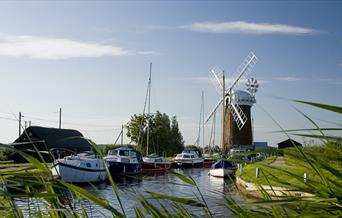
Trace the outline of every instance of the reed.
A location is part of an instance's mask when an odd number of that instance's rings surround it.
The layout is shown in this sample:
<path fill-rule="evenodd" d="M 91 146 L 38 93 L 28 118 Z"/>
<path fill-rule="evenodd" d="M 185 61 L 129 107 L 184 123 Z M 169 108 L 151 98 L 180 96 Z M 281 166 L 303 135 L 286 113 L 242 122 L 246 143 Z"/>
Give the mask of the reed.
<path fill-rule="evenodd" d="M 244 202 L 237 201 L 229 195 L 225 195 L 225 202 L 221 203 L 238 217 L 292 217 L 296 216 L 305 217 L 342 217 L 342 211 L 342 164 L 341 138 L 325 134 L 326 131 L 336 131 L 336 127 L 329 130 L 320 129 L 309 117 L 303 114 L 315 127 L 309 131 L 315 131 L 319 133 L 302 133 L 308 129 L 294 130 L 282 130 L 287 137 L 291 134 L 319 139 L 323 142 L 321 146 L 288 149 L 284 153 L 284 158 L 287 166 L 281 167 L 272 167 L 270 164 L 275 158 L 261 162 L 247 165 L 242 172 L 236 174 L 247 180 L 254 167 L 258 166 L 262 169 L 261 178 L 249 180 L 258 186 L 262 199 L 256 200 L 248 200 Z M 128 217 L 121 200 L 118 187 L 107 169 L 109 181 L 119 206 L 114 206 L 113 203 L 99 197 L 76 185 L 68 183 L 52 177 L 49 164 L 35 159 L 20 151 L 14 150 L 10 145 L 0 145 L 5 149 L 10 149 L 22 155 L 28 162 L 23 168 L 16 165 L 10 165 L 4 170 L 0 170 L 0 217 L 91 217 L 84 202 L 90 202 L 109 212 L 114 217 Z M 136 193 L 136 197 L 139 201 L 139 205 L 134 206 L 135 217 L 214 217 L 203 195 L 193 179 L 176 172 L 171 173 L 184 185 L 193 187 L 196 191 L 193 196 L 177 197 L 149 191 L 142 193 Z M 261 185 L 288 187 L 299 192 L 309 193 L 311 197 L 289 195 L 272 197 Z M 336 113 L 342 113 L 342 108 L 309 102 L 296 101 Z M 28 199 L 33 202 L 39 202 L 33 207 L 29 205 L 24 209 L 18 207 L 16 203 L 17 198 Z M 194 214 L 188 211 L 187 207 L 195 207 L 200 209 L 200 213 Z M 94 150 L 102 157 L 102 151 L 96 144 L 92 143 Z M 306 183 L 303 178 L 303 172 L 308 172 L 310 176 Z M 6 167 L 6 164 L 1 164 L 1 167 Z M 99 214 L 104 214 L 100 209 Z"/>

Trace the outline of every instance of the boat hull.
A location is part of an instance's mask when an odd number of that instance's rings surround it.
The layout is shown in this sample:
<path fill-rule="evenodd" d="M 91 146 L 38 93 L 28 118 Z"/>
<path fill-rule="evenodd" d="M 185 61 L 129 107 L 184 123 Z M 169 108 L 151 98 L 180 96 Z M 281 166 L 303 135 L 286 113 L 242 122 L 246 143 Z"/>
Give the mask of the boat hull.
<path fill-rule="evenodd" d="M 158 171 L 169 170 L 171 167 L 171 162 L 143 162 L 142 165 L 142 170 L 145 171 Z"/>
<path fill-rule="evenodd" d="M 203 161 L 186 160 L 175 160 L 176 166 L 182 168 L 199 168 L 203 167 Z"/>
<path fill-rule="evenodd" d="M 64 163 L 59 162 L 52 165 L 52 173 L 54 176 L 58 176 L 63 180 L 68 182 L 77 183 L 99 182 L 103 182 L 106 178 L 106 171 L 104 168 L 100 169 L 91 169 L 79 167 L 72 165 L 71 165 Z"/>
<path fill-rule="evenodd" d="M 141 163 L 126 163 L 111 161 L 107 161 L 107 165 L 110 172 L 112 176 L 123 175 L 132 175 L 141 173 L 142 169 L 142 167 Z"/>
<path fill-rule="evenodd" d="M 217 168 L 219 169 L 210 169 L 208 174 L 211 176 L 218 177 L 226 177 L 234 175 L 235 170 L 233 169 L 221 168 Z"/>
<path fill-rule="evenodd" d="M 215 160 L 204 160 L 203 165 L 204 168 L 211 168 L 214 163 L 215 163 Z"/>

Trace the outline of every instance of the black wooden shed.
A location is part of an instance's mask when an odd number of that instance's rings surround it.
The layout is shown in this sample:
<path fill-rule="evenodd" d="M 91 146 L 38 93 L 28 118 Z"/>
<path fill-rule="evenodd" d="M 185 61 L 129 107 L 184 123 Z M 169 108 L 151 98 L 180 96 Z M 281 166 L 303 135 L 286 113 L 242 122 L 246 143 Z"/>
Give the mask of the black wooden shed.
<path fill-rule="evenodd" d="M 288 139 L 283 141 L 279 143 L 278 144 L 278 149 L 282 149 L 290 147 L 294 147 L 295 145 L 298 146 L 302 146 L 302 144 L 292 139 Z"/>

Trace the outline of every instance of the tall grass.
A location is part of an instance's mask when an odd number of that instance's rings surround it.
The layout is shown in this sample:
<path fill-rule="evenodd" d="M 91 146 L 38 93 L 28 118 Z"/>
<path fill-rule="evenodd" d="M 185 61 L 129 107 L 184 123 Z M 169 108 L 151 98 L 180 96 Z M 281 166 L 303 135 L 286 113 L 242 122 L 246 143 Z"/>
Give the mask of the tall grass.
<path fill-rule="evenodd" d="M 280 167 L 275 167 L 268 164 L 256 164 L 247 166 L 240 176 L 244 176 L 243 173 L 252 175 L 249 170 L 254 170 L 254 175 L 249 180 L 256 184 L 262 197 L 262 200 L 253 201 L 248 206 L 256 206 L 257 210 L 249 210 L 243 213 L 245 217 L 253 216 L 294 217 L 342 217 L 342 145 L 341 137 L 325 133 L 331 131 L 341 131 L 341 128 L 320 128 L 309 116 L 299 111 L 315 128 L 303 129 L 285 130 L 278 126 L 284 134 L 290 138 L 292 135 L 308 137 L 321 140 L 321 146 L 304 147 L 296 146 L 294 143 L 294 148 L 284 150 L 284 158 L 286 162 L 286 166 Z M 342 113 L 342 108 L 340 107 L 303 101 L 295 101 L 297 102 L 309 105 L 340 114 Z M 240 205 L 236 205 L 232 199 L 226 199 L 232 205 L 237 216 L 241 213 L 241 209 Z M 260 167 L 262 170 L 261 178 L 255 179 L 255 167 Z M 276 193 L 274 190 L 276 187 L 287 187 L 289 192 Z M 305 181 L 303 177 L 304 172 L 309 173 L 309 178 Z M 271 191 L 264 189 L 265 185 L 269 186 Z"/>
<path fill-rule="evenodd" d="M 225 195 L 225 201 L 221 203 L 238 217 L 246 217 L 342 217 L 342 203 L 342 160 L 341 141 L 339 137 L 325 134 L 326 131 L 336 131 L 336 128 L 329 128 L 321 129 L 307 116 L 303 114 L 315 127 L 311 129 L 282 130 L 287 136 L 291 134 L 322 139 L 322 146 L 305 148 L 297 147 L 288 150 L 284 153 L 287 164 L 297 166 L 292 168 L 276 168 L 266 163 L 262 171 L 263 182 L 255 181 L 259 188 L 262 199 L 258 200 L 249 200 L 245 202 L 237 202 L 230 195 Z M 113 202 L 109 202 L 93 194 L 81 187 L 52 177 L 49 164 L 35 159 L 20 151 L 16 150 L 7 145 L 2 145 L 2 148 L 11 149 L 23 156 L 28 162 L 25 168 L 9 168 L 5 171 L 0 171 L 0 217 L 91 217 L 92 215 L 87 208 L 86 202 L 96 205 L 109 213 L 114 217 L 128 217 L 123 204 L 118 187 L 106 167 L 108 179 L 119 206 L 113 206 Z M 144 193 L 135 193 L 140 205 L 132 206 L 136 217 L 210 217 L 214 216 L 198 186 L 192 178 L 172 171 L 172 175 L 176 177 L 185 185 L 195 188 L 195 195 L 191 197 L 179 197 L 157 193 L 149 190 Z M 281 195 L 283 196 L 272 195 L 262 187 L 266 184 L 271 187 L 278 186 L 290 187 L 294 191 L 309 193 L 310 197 L 305 196 Z M 15 199 L 34 199 L 40 202 L 33 207 L 28 205 L 25 211 L 17 206 Z M 338 113 L 342 113 L 342 108 L 334 106 L 298 101 L 316 107 Z M 305 182 L 302 175 L 295 172 L 299 169 L 304 169 L 309 172 L 310 178 Z M 194 214 L 186 208 L 195 207 L 200 209 L 201 214 Z M 95 151 L 103 158 L 103 153 L 96 144 L 92 143 Z M 318 134 L 302 133 L 307 130 L 319 132 Z M 284 174 L 284 178 L 277 176 Z M 104 212 L 99 210 L 99 214 Z"/>
<path fill-rule="evenodd" d="M 83 201 L 88 201 L 97 206 L 104 209 L 114 217 L 127 217 L 125 209 L 119 193 L 118 188 L 105 163 L 109 183 L 120 207 L 115 207 L 112 203 L 100 198 L 81 187 L 52 177 L 50 168 L 50 164 L 39 161 L 21 151 L 14 149 L 4 144 L 3 146 L 16 152 L 23 156 L 29 163 L 22 169 L 16 167 L 5 171 L 0 171 L 0 181 L 1 185 L 0 194 L 0 213 L 1 217 L 23 217 L 27 216 L 32 217 L 91 217 L 91 213 Z M 190 215 L 182 205 L 186 205 L 192 207 L 202 208 L 205 215 L 211 218 L 211 214 L 203 196 L 198 201 L 195 195 L 192 199 L 187 198 L 177 197 L 147 191 L 144 196 L 139 193 L 135 193 L 140 205 L 134 207 L 136 217 L 184 217 L 184 212 Z M 179 173 L 172 173 L 181 181 L 186 185 L 194 187 L 199 191 L 194 180 Z M 24 212 L 22 207 L 17 206 L 15 199 L 27 199 L 28 205 Z M 94 151 L 103 159 L 102 151 L 96 144 L 92 143 Z M 36 204 L 32 207 L 28 206 L 31 199 L 36 199 L 43 204 Z M 171 208 L 163 205 L 162 201 L 168 201 L 173 203 Z M 201 196 L 200 191 L 197 196 Z M 101 210 L 97 212 L 101 215 Z M 157 207 L 154 202 L 158 203 Z M 192 213 L 191 216 L 196 216 Z"/>

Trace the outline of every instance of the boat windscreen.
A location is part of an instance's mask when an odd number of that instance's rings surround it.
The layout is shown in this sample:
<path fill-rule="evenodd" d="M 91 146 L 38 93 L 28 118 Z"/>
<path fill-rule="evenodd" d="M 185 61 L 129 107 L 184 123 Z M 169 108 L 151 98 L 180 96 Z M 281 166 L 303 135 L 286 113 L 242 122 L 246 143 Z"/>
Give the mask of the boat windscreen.
<path fill-rule="evenodd" d="M 227 161 L 220 160 L 216 161 L 213 165 L 214 170 L 215 169 L 222 168 L 230 168 L 235 166 L 235 164 L 231 162 Z"/>
<path fill-rule="evenodd" d="M 120 156 L 129 156 L 130 155 L 129 152 L 130 154 L 129 150 L 120 150 L 119 153 Z"/>
<path fill-rule="evenodd" d="M 108 155 L 117 155 L 118 151 L 116 150 L 110 150 L 108 153 Z"/>

